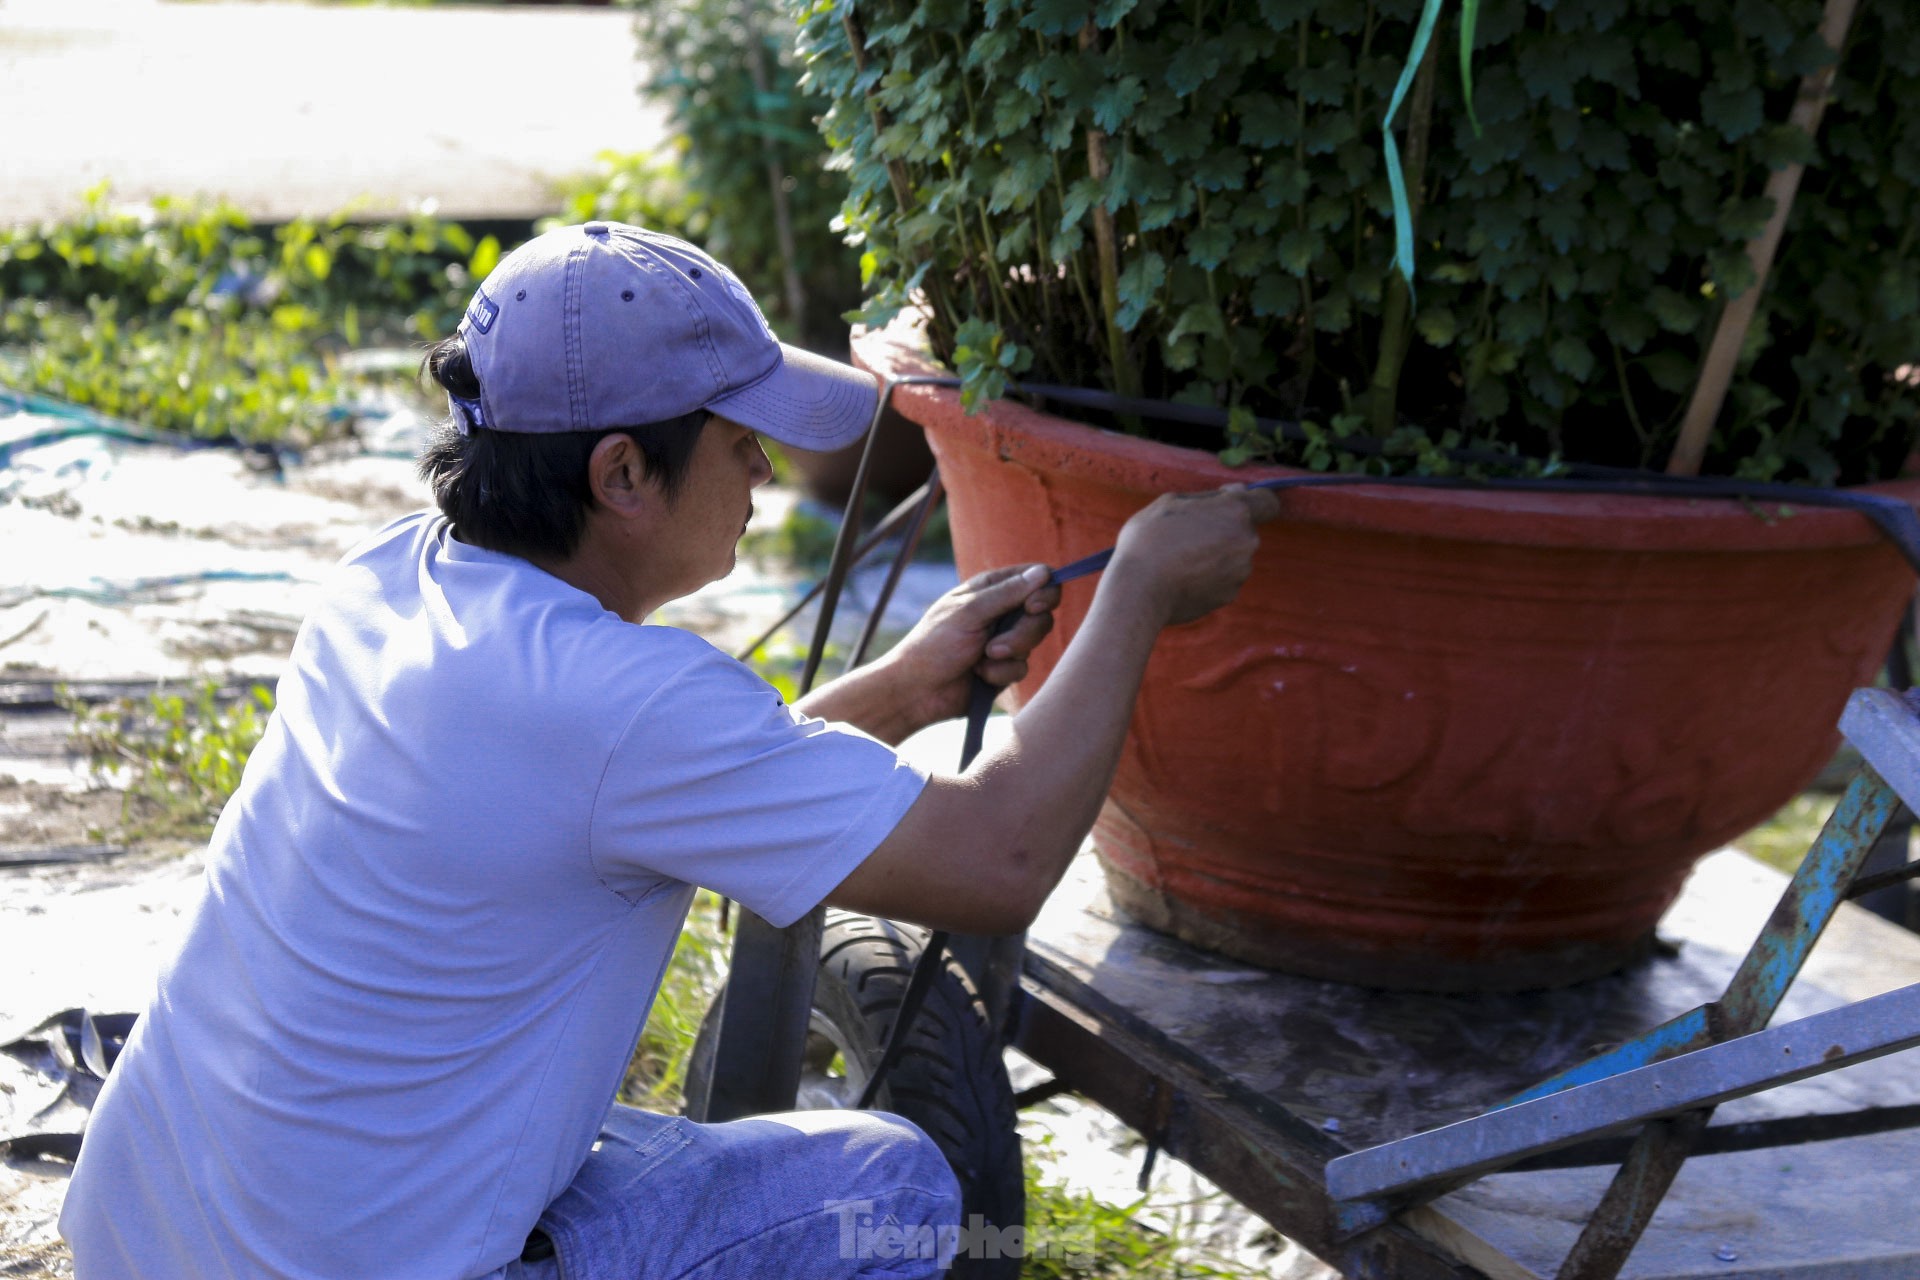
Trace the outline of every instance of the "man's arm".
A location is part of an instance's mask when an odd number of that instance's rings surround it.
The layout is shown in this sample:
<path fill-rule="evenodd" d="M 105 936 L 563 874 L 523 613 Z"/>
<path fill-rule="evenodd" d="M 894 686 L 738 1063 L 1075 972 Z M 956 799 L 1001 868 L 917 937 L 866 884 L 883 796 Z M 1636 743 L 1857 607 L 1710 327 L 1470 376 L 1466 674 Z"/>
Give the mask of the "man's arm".
<path fill-rule="evenodd" d="M 1028 656 L 1052 628 L 1052 612 L 1060 597 L 1059 587 L 1046 585 L 1048 571 L 1043 564 L 1002 568 L 979 574 L 942 596 L 904 639 L 882 658 L 821 686 L 794 704 L 807 715 L 847 723 L 893 746 L 924 727 L 965 714 L 971 680 L 975 675 L 998 688 L 1026 677 Z M 990 630 L 1000 617 L 1018 608 L 1022 616 L 1008 632 L 993 637 Z"/>
<path fill-rule="evenodd" d="M 1161 628 L 1195 620 L 1233 598 L 1249 573 L 1258 538 L 1256 526 L 1279 512 L 1272 492 L 1235 487 L 1204 495 L 1165 495 L 1128 522 L 1084 624 L 1039 694 L 1014 717 L 1009 739 L 988 750 L 962 775 L 936 775 L 887 839 L 826 898 L 832 905 L 964 932 L 993 934 L 1019 932 L 1030 923 L 1088 833 L 1112 779 L 1147 659 Z"/>

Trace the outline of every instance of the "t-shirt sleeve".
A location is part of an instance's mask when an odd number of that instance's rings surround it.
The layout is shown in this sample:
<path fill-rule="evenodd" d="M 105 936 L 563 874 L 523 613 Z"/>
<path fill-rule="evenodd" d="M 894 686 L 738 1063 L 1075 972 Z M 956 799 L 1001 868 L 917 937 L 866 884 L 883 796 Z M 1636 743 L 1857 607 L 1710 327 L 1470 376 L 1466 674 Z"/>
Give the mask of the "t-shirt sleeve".
<path fill-rule="evenodd" d="M 883 744 L 845 725 L 811 719 L 787 706 L 777 692 L 740 664 L 716 652 L 698 657 L 658 689 L 631 718 L 611 754 L 593 806 L 589 850 L 601 879 L 618 892 L 646 891 L 665 877 L 708 888 L 740 902 L 776 926 L 786 926 L 814 907 L 881 843 L 919 796 L 926 776 Z"/>

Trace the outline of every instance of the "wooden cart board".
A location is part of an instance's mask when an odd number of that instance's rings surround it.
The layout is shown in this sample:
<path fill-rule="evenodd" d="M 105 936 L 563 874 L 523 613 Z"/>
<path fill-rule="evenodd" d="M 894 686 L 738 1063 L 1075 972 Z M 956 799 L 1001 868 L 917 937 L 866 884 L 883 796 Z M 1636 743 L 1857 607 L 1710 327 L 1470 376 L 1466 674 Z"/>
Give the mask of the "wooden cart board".
<path fill-rule="evenodd" d="M 1552 1278 L 1610 1181 L 1617 1163 L 1501 1172 L 1405 1213 L 1389 1225 L 1341 1243 L 1323 1174 L 1329 1158 L 1475 1115 L 1601 1049 L 1718 997 L 1782 893 L 1785 877 L 1729 849 L 1704 859 L 1661 926 L 1662 954 L 1622 974 L 1550 992 L 1452 995 L 1379 991 L 1256 970 L 1130 923 L 1109 901 L 1096 862 L 1084 853 L 1029 933 L 1017 1047 L 1349 1275 L 1409 1280 L 1433 1277 Z M 1907 1130 L 1695 1157 L 1687 1162 L 1624 1269 L 1622 1278 L 1739 1277 L 1743 1280 L 1909 1280 L 1920 1275 L 1920 1130 Z M 1773 1022 L 1778 1024 L 1920 981 L 1920 938 L 1850 905 L 1841 908 Z M 1714 1125 L 1920 1103 L 1920 1062 L 1898 1053 L 1722 1105 Z"/>

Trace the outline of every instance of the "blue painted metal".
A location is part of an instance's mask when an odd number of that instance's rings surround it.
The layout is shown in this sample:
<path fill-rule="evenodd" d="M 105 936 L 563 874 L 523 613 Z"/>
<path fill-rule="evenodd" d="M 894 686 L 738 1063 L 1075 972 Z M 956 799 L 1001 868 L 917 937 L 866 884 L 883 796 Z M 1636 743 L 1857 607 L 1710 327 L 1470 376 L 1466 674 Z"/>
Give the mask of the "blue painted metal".
<path fill-rule="evenodd" d="M 1721 1037 L 1746 1035 L 1766 1025 L 1839 905 L 1900 801 L 1892 789 L 1872 768 L 1862 768 L 1854 777 L 1719 1002 L 1724 1020 Z"/>
<path fill-rule="evenodd" d="M 1500 1103 L 1498 1108 L 1505 1108 L 1657 1062 L 1712 1043 L 1711 1026 L 1713 1005 L 1706 1005 L 1687 1012 L 1656 1028 L 1529 1088 Z"/>
<path fill-rule="evenodd" d="M 1733 978 L 1722 1001 L 1702 1008 L 1708 1013 L 1708 1031 L 1716 1041 L 1755 1033 L 1767 1024 L 1899 805 L 1898 796 L 1873 768 L 1864 766 L 1855 776 Z M 1556 1276 L 1556 1280 L 1611 1280 L 1619 1273 L 1711 1117 L 1710 1105 L 1646 1125 Z"/>
<path fill-rule="evenodd" d="M 1920 982 L 1899 989 L 1583 1085 L 1563 1093 L 1488 1112 L 1406 1138 L 1337 1157 L 1326 1165 L 1328 1192 L 1343 1200 L 1400 1194 L 1432 1183 L 1496 1171 L 1524 1158 L 1642 1122 L 1689 1112 L 1920 1045 Z"/>
<path fill-rule="evenodd" d="M 1900 806 L 1900 796 L 1871 764 L 1857 772 L 1719 1001 L 1706 1004 L 1523 1091 L 1476 1120 L 1483 1123 L 1503 1111 L 1582 1087 L 1593 1097 L 1606 1091 L 1593 1088 L 1612 1078 L 1760 1032 L 1768 1023 Z M 1646 1123 L 1596 1210 L 1559 1270 L 1557 1280 L 1609 1280 L 1618 1274 L 1711 1117 L 1712 1105 L 1704 1105 Z M 1398 1178 L 1390 1191 L 1354 1190 L 1333 1205 L 1337 1234 L 1343 1238 L 1382 1224 L 1398 1209 L 1444 1192 L 1520 1157 L 1463 1151 L 1429 1169 L 1416 1186 Z M 1869 712 L 1880 753 L 1912 768 L 1920 741 L 1920 705 L 1864 689 L 1849 707 L 1849 724 L 1866 725 Z M 1603 1106 L 1582 1121 L 1586 1135 L 1632 1123 L 1626 1110 Z"/>
<path fill-rule="evenodd" d="M 1764 1027 L 1839 905 L 1900 800 L 1872 769 L 1863 769 L 1854 777 L 1720 1001 L 1704 1005 L 1527 1089 L 1500 1104 L 1503 1108 L 1650 1064 Z"/>

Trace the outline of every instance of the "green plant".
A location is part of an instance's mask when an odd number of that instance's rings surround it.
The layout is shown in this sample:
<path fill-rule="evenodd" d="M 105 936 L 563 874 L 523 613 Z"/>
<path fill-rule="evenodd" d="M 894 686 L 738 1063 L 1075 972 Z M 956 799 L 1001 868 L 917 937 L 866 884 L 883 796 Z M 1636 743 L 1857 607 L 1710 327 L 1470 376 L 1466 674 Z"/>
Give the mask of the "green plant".
<path fill-rule="evenodd" d="M 1731 843 L 1756 859 L 1789 875 L 1796 870 L 1834 810 L 1838 795 L 1808 791 L 1798 795 L 1766 822 Z"/>
<path fill-rule="evenodd" d="M 728 949 L 719 896 L 703 889 L 697 894 L 655 998 L 620 1091 L 621 1102 L 662 1113 L 678 1113 L 682 1106 L 686 1067 L 703 1018 L 724 978 Z"/>
<path fill-rule="evenodd" d="M 682 137 L 680 163 L 687 187 L 705 212 L 703 246 L 735 270 L 767 310 L 770 322 L 792 342 L 825 351 L 845 350 L 844 314 L 860 302 L 857 257 L 832 226 L 844 187 L 839 175 L 827 172 L 827 150 L 814 124 L 827 102 L 798 83 L 792 24 L 775 0 L 690 0 L 686 3 L 639 5 L 634 24 L 643 59 L 656 69 L 646 89 L 665 98 Z"/>
<path fill-rule="evenodd" d="M 74 716 L 70 736 L 85 756 L 95 777 L 123 789 L 121 835 L 127 838 L 204 837 L 239 783 L 248 757 L 264 731 L 274 703 L 272 692 L 258 685 L 239 698 L 223 702 L 219 684 L 209 678 L 189 694 L 157 689 L 144 699 L 121 698 L 91 706 L 78 701 L 63 688 L 60 699 Z"/>
<path fill-rule="evenodd" d="M 1785 122 L 1801 78 L 1830 56 L 1816 33 L 1821 0 L 1488 0 L 1478 7 L 1472 121 L 1458 74 L 1442 69 L 1458 28 L 1437 34 L 1396 122 L 1417 232 L 1414 289 L 1398 284 L 1380 123 L 1411 46 L 1422 0 L 1096 0 L 796 1 L 809 80 L 832 99 L 823 125 L 851 182 L 843 218 L 862 243 L 870 322 L 924 299 L 934 351 L 962 374 L 970 402 L 1002 393 L 1011 375 L 1211 405 L 1234 411 L 1233 454 L 1345 468 L 1446 469 L 1435 447 L 1469 443 L 1543 459 L 1649 466 L 1667 458 L 1719 312 L 1754 280 L 1745 248 L 1772 208 L 1761 192 L 1771 168 L 1812 159 L 1706 467 L 1747 477 L 1849 482 L 1893 474 L 1911 448 L 1916 416 L 1906 365 L 1920 349 L 1920 160 L 1920 13 L 1899 5 L 1861 8 L 1817 145 Z M 1253 428 L 1254 415 L 1314 423 L 1310 444 L 1279 443 Z M 1389 444 L 1391 457 L 1371 463 L 1339 445 L 1355 433 Z"/>
<path fill-rule="evenodd" d="M 685 139 L 675 139 L 670 154 L 603 152 L 598 156 L 593 170 L 560 183 L 561 214 L 541 221 L 539 232 L 596 219 L 624 222 L 671 234 L 698 243 L 707 239 L 709 218 L 708 206 L 689 189 L 678 155 L 685 149 Z"/>
<path fill-rule="evenodd" d="M 160 430 L 302 446 L 336 432 L 340 410 L 372 385 L 369 379 L 344 376 L 317 345 L 317 324 L 302 307 L 280 308 L 269 314 L 232 314 L 183 306 L 166 317 L 125 316 L 117 302 L 95 297 L 83 312 L 40 302 L 0 310 L 0 343 L 19 344 L 0 351 L 0 381 L 12 382 Z"/>
<path fill-rule="evenodd" d="M 1055 1149 L 1051 1135 L 1026 1136 L 1026 1236 L 1029 1246 L 1020 1274 L 1030 1280 L 1230 1280 L 1243 1273 L 1199 1254 L 1178 1230 L 1160 1230 L 1146 1224 L 1145 1218 L 1160 1216 L 1165 1207 L 1146 1194 L 1127 1204 L 1110 1204 L 1087 1191 L 1073 1188 L 1057 1167 L 1065 1157 Z"/>
<path fill-rule="evenodd" d="M 501 246 L 423 211 L 389 222 L 359 226 L 341 215 L 258 229 L 230 205 L 156 199 L 147 209 L 116 208 L 101 185 L 71 220 L 0 232 L 0 378 L 161 429 L 205 436 L 305 444 L 342 431 L 354 403 L 375 385 L 403 385 L 398 378 L 347 377 L 333 358 L 350 347 L 440 336 L 455 325 L 472 277 L 497 262 Z"/>

